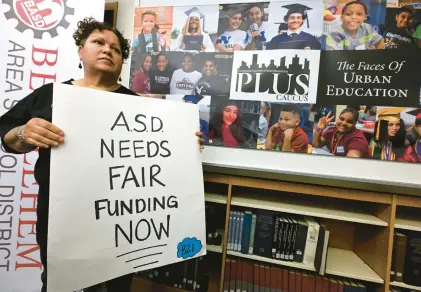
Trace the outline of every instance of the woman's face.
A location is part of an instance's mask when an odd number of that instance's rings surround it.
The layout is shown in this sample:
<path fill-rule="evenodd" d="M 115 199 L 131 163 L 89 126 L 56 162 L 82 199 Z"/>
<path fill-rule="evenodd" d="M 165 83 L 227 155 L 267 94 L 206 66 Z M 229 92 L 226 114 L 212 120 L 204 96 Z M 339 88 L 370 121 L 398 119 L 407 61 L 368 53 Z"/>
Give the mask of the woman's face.
<path fill-rule="evenodd" d="M 262 22 L 262 16 L 263 16 L 261 11 L 259 7 L 255 6 L 256 7 L 252 7 L 249 11 L 249 20 L 253 23 L 255 23 L 259 25 L 260 26 Z"/>
<path fill-rule="evenodd" d="M 347 133 L 351 131 L 354 127 L 356 122 L 352 113 L 347 112 L 340 115 L 336 122 L 336 128 L 339 133 Z"/>
<path fill-rule="evenodd" d="M 190 17 L 189 22 L 189 28 L 192 29 L 197 30 L 199 26 L 200 21 L 199 17 Z"/>
<path fill-rule="evenodd" d="M 182 64 L 184 71 L 191 71 L 192 69 L 192 58 L 191 56 L 188 56 L 184 57 Z"/>
<path fill-rule="evenodd" d="M 164 56 L 159 56 L 157 60 L 157 67 L 159 71 L 165 71 L 167 67 L 168 63 L 168 59 Z"/>
<path fill-rule="evenodd" d="M 144 61 L 142 65 L 144 70 L 148 72 L 151 69 L 152 65 L 152 57 L 148 55 L 144 60 Z"/>
<path fill-rule="evenodd" d="M 377 112 L 377 107 L 373 106 L 374 107 L 371 107 L 369 112 L 370 112 L 371 115 L 375 115 Z"/>
<path fill-rule="evenodd" d="M 208 76 L 215 75 L 215 65 L 213 61 L 206 61 L 204 64 L 204 66 L 203 71 L 204 75 Z"/>
<path fill-rule="evenodd" d="M 389 121 L 388 124 L 388 135 L 389 137 L 393 137 L 396 136 L 396 135 L 400 129 L 401 125 L 400 126 L 400 121 Z"/>
<path fill-rule="evenodd" d="M 341 17 L 343 25 L 348 31 L 355 31 L 363 24 L 367 17 L 363 6 L 359 4 L 352 4 L 347 7 L 345 12 L 343 12 Z"/>
<path fill-rule="evenodd" d="M 407 12 L 401 12 L 400 14 L 395 17 L 397 27 L 401 29 L 405 29 L 407 28 L 412 24 L 413 20 L 412 14 L 411 14 Z"/>
<path fill-rule="evenodd" d="M 239 29 L 240 26 L 242 22 L 242 15 L 239 13 L 231 16 L 229 20 L 229 25 L 231 29 L 231 30 L 235 30 Z"/>
<path fill-rule="evenodd" d="M 225 106 L 223 110 L 222 122 L 227 126 L 229 126 L 233 124 L 236 120 L 238 116 L 238 107 L 234 105 L 228 105 L 230 106 Z"/>
<path fill-rule="evenodd" d="M 123 60 L 122 59 L 122 53 L 120 43 L 116 35 L 111 31 L 105 30 L 101 31 L 95 30 L 89 36 L 84 43 L 79 49 L 79 56 L 83 63 L 85 68 L 90 70 L 111 73 L 119 76 L 121 72 Z"/>

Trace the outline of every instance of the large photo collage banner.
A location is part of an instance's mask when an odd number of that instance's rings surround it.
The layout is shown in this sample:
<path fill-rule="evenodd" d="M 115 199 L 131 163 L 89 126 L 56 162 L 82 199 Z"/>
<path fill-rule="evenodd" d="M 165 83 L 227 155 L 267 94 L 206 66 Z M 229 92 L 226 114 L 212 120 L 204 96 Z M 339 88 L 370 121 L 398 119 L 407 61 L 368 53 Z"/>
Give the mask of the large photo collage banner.
<path fill-rule="evenodd" d="M 421 7 L 419 3 L 394 0 L 366 0 L 360 1 L 341 0 L 307 1 L 279 1 L 212 5 L 135 7 L 129 88 L 141 96 L 198 104 L 200 109 L 200 126 L 209 145 L 384 160 L 421 163 L 421 24 Z"/>

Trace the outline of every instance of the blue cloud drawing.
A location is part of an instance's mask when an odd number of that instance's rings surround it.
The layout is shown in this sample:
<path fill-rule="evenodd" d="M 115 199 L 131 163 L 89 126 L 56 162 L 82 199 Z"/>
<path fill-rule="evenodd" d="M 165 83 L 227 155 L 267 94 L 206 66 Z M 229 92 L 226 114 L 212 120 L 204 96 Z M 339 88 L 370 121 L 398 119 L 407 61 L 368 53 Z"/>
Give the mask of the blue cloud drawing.
<path fill-rule="evenodd" d="M 191 238 L 187 237 L 180 242 L 177 247 L 177 257 L 180 258 L 187 259 L 193 257 L 202 250 L 203 246 L 200 240 L 199 240 L 195 237 Z"/>

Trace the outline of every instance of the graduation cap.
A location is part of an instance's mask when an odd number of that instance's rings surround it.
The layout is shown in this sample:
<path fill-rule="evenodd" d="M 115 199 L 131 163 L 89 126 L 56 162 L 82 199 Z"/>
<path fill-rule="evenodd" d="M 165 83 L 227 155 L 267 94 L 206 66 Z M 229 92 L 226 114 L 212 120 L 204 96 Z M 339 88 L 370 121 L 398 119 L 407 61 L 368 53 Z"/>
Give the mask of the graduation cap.
<path fill-rule="evenodd" d="M 305 5 L 297 3 L 293 4 L 290 4 L 282 6 L 284 8 L 288 9 L 288 11 L 284 18 L 285 21 L 288 21 L 287 20 L 291 14 L 296 13 L 302 14 L 303 18 L 303 20 L 306 20 L 307 24 L 307 28 L 309 28 L 309 21 L 307 16 L 307 12 L 308 10 L 312 10 L 313 9 Z"/>
<path fill-rule="evenodd" d="M 194 17 L 198 17 L 200 19 L 204 18 L 205 15 L 201 13 L 199 9 L 196 7 L 194 7 L 190 9 L 186 11 L 185 10 L 185 14 L 189 17 L 187 18 Z"/>
<path fill-rule="evenodd" d="M 415 116 L 415 125 L 421 125 L 421 108 L 417 108 L 419 109 L 412 110 L 407 112 L 407 114 L 409 114 L 413 116 Z M 411 129 L 415 126 L 413 126 L 409 129 Z"/>
<path fill-rule="evenodd" d="M 406 109 L 405 107 L 395 107 L 391 108 L 384 108 L 377 110 L 378 118 L 377 124 L 381 121 L 396 122 L 400 121 L 401 117 L 400 115 L 402 111 Z M 376 140 L 379 140 L 380 134 L 380 126 L 377 126 Z"/>

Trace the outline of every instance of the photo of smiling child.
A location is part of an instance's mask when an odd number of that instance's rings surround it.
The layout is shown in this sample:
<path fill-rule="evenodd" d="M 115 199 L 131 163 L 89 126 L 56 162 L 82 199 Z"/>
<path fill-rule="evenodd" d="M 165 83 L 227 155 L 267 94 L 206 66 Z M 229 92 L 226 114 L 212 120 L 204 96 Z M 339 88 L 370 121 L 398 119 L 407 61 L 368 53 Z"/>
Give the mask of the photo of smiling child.
<path fill-rule="evenodd" d="M 411 29 L 416 21 L 416 11 L 411 5 L 407 5 L 400 8 L 387 8 L 386 25 L 381 27 L 381 32 L 384 38 L 385 42 L 385 49 L 412 48 L 417 48 L 416 40 L 412 37 Z"/>
<path fill-rule="evenodd" d="M 152 56 L 149 54 L 143 54 L 140 58 L 140 62 L 139 60 L 140 65 L 132 74 L 131 79 L 131 83 L 130 81 L 132 91 L 138 94 L 150 94 L 151 92 L 151 87 L 149 73 L 152 66 L 153 60 Z"/>
<path fill-rule="evenodd" d="M 247 28 L 246 42 L 245 40 L 247 50 L 263 50 L 266 48 L 266 44 L 268 40 L 267 33 L 267 22 L 269 14 L 269 2 L 263 2 L 257 3 L 249 4 L 245 12 L 246 22 L 248 29 Z"/>
<path fill-rule="evenodd" d="M 326 38 L 326 50 L 357 50 L 380 49 L 384 49 L 384 41 L 382 36 L 376 32 L 376 30 L 370 25 L 365 22 L 368 16 L 368 11 L 367 7 L 363 2 L 355 1 L 350 1 L 343 8 L 341 18 L 342 25 L 337 30 L 330 33 Z"/>
<path fill-rule="evenodd" d="M 152 93 L 157 94 L 170 94 L 170 83 L 173 72 L 169 67 L 168 55 L 164 53 L 166 52 L 162 52 L 157 55 L 156 60 L 156 66 L 152 68 L 150 75 L 150 84 L 151 82 L 150 88 Z"/>
<path fill-rule="evenodd" d="M 308 136 L 300 126 L 300 116 L 301 110 L 299 105 L 292 104 L 290 105 L 286 104 L 282 105 L 278 122 L 277 122 L 270 127 L 267 134 L 265 145 L 265 150 L 273 150 L 287 152 L 307 153 L 309 142 Z"/>
<path fill-rule="evenodd" d="M 181 64 L 181 68 L 174 71 L 171 78 L 170 87 L 170 94 L 179 95 L 194 95 L 196 86 L 198 82 L 202 76 L 202 74 L 194 69 L 193 62 L 194 57 L 193 54 L 187 53 L 180 53 L 183 54 Z M 177 54 L 176 52 L 173 52 L 172 55 Z"/>
<path fill-rule="evenodd" d="M 248 7 L 243 4 L 221 4 L 220 8 L 218 30 L 218 35 L 215 46 L 217 52 L 232 52 L 242 50 L 244 50 L 247 45 L 246 41 L 247 33 L 246 21 L 243 17 L 244 13 Z"/>

